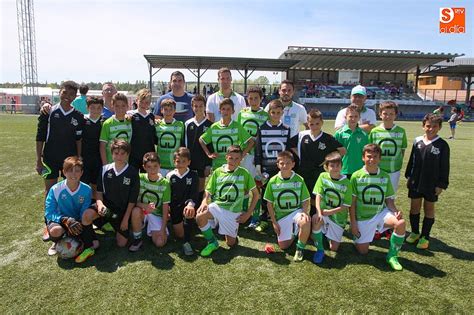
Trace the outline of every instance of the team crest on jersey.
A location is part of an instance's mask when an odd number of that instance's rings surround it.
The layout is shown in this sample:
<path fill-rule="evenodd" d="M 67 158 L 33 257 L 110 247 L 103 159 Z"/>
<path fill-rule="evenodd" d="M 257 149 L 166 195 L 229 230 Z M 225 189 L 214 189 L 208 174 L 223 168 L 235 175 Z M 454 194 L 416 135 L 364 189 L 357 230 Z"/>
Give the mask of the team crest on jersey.
<path fill-rule="evenodd" d="M 83 204 L 85 200 L 84 196 L 79 196 L 79 199 L 78 200 L 80 204 Z"/>
<path fill-rule="evenodd" d="M 77 126 L 78 125 L 78 121 L 74 118 L 71 118 L 71 123 L 72 125 Z"/>
<path fill-rule="evenodd" d="M 123 182 L 124 185 L 130 185 L 131 179 L 130 178 L 124 177 Z"/>
<path fill-rule="evenodd" d="M 192 183 L 192 178 L 186 178 L 186 185 L 191 185 Z"/>
<path fill-rule="evenodd" d="M 441 154 L 440 153 L 440 152 L 439 148 L 433 146 L 432 145 L 431 150 L 430 152 L 435 155 Z"/>
<path fill-rule="evenodd" d="M 326 147 L 325 143 L 320 142 L 318 146 L 318 149 L 323 150 L 327 149 L 326 148 Z"/>

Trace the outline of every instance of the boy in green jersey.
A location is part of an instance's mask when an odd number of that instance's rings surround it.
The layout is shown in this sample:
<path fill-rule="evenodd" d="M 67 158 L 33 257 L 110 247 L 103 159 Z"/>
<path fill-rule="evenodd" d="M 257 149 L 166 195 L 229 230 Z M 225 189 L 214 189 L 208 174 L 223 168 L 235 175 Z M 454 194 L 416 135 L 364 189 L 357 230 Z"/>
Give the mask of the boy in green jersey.
<path fill-rule="evenodd" d="M 112 158 L 112 154 L 109 148 L 114 139 L 122 139 L 130 143 L 132 136 L 132 125 L 130 121 L 125 118 L 126 113 L 128 109 L 128 99 L 124 94 L 118 93 L 112 97 L 112 105 L 115 111 L 115 114 L 106 120 L 103 123 L 100 135 L 100 154 L 103 166 L 113 162 Z"/>
<path fill-rule="evenodd" d="M 369 135 L 369 143 L 374 143 L 380 146 L 382 153 L 380 164 L 380 168 L 389 174 L 391 179 L 392 185 L 395 193 L 397 192 L 404 153 L 407 146 L 407 139 L 405 129 L 399 126 L 394 123 L 397 117 L 398 111 L 398 105 L 392 101 L 385 101 L 380 104 L 379 109 L 379 113 L 382 123 L 378 126 L 372 129 Z"/>
<path fill-rule="evenodd" d="M 218 242 L 212 230 L 214 223 L 219 226 L 219 234 L 224 235 L 228 246 L 232 246 L 236 245 L 239 225 L 244 223 L 249 219 L 252 214 L 258 199 L 259 195 L 254 179 L 247 170 L 239 166 L 243 153 L 239 146 L 233 145 L 229 147 L 225 156 L 227 163 L 214 170 L 207 184 L 204 198 L 197 212 L 196 221 L 204 236 L 209 243 L 201 252 L 201 256 L 205 257 L 211 255 L 219 246 Z M 252 195 L 252 201 L 247 210 L 243 212 L 244 195 L 248 194 L 249 190 Z"/>
<path fill-rule="evenodd" d="M 364 162 L 364 167 L 353 173 L 351 178 L 352 192 L 353 196 L 350 211 L 351 230 L 354 237 L 355 244 L 357 251 L 361 254 L 367 254 L 369 250 L 369 246 L 373 239 L 376 231 L 382 232 L 389 228 L 394 229 L 390 239 L 390 245 L 386 260 L 393 270 L 401 270 L 403 269 L 398 260 L 398 254 L 404 242 L 405 230 L 405 222 L 400 211 L 396 207 L 394 201 L 395 196 L 389 175 L 378 167 L 380 162 L 382 152 L 379 146 L 375 144 L 368 144 L 363 149 L 362 158 Z"/>
<path fill-rule="evenodd" d="M 286 249 L 291 246 L 294 236 L 298 235 L 294 260 L 299 262 L 303 260 L 303 252 L 310 234 L 311 226 L 310 218 L 308 214 L 310 209 L 310 197 L 309 192 L 302 177 L 293 171 L 295 164 L 293 154 L 288 151 L 283 151 L 278 154 L 277 161 L 277 165 L 279 169 L 279 173 L 271 178 L 267 184 L 264 197 L 267 202 L 267 206 L 274 230 L 278 238 L 278 244 L 281 249 Z"/>
<path fill-rule="evenodd" d="M 166 176 L 168 172 L 174 169 L 174 152 L 180 147 L 184 145 L 184 123 L 175 119 L 174 115 L 176 111 L 176 102 L 172 99 L 166 99 L 161 102 L 161 111 L 163 118 L 159 123 L 155 125 L 157 138 L 157 152 L 161 160 L 161 168 L 160 173 L 164 176 Z"/>
<path fill-rule="evenodd" d="M 258 133 L 259 128 L 269 119 L 268 113 L 261 108 L 260 106 L 263 96 L 261 89 L 257 87 L 253 87 L 248 90 L 247 94 L 247 98 L 249 106 L 244 108 L 238 113 L 238 117 L 237 121 L 239 122 L 255 141 Z M 255 178 L 256 174 L 255 159 L 255 151 L 252 149 L 249 154 L 245 156 L 241 164 L 245 168 L 249 171 L 251 175 Z"/>
<path fill-rule="evenodd" d="M 246 156 L 254 146 L 255 142 L 254 140 L 242 126 L 242 125 L 232 119 L 232 115 L 234 112 L 234 104 L 232 100 L 226 97 L 219 105 L 219 110 L 222 117 L 220 121 L 213 123 L 199 139 L 202 148 L 208 157 L 212 159 L 212 168 L 215 170 L 226 163 L 226 153 L 228 148 L 233 145 L 236 145 L 244 147 L 243 156 Z M 208 144 L 212 144 L 214 151 L 212 154 L 207 147 Z"/>
<path fill-rule="evenodd" d="M 368 136 L 366 132 L 358 126 L 360 115 L 357 105 L 352 104 L 346 108 L 346 124 L 337 131 L 334 136 L 346 149 L 346 153 L 342 159 L 343 165 L 342 170 L 342 174 L 346 175 L 350 179 L 353 172 L 358 171 L 363 165 L 362 158 L 362 149 L 368 142 Z"/>
<path fill-rule="evenodd" d="M 342 162 L 342 158 L 339 152 L 332 152 L 326 156 L 323 164 L 326 171 L 320 174 L 314 188 L 313 193 L 316 196 L 315 203 L 317 211 L 312 217 L 312 234 L 317 250 L 313 257 L 313 262 L 317 264 L 323 263 L 324 255 L 324 251 L 322 233 L 330 240 L 330 251 L 337 251 L 341 241 L 348 217 L 348 210 L 351 205 L 352 199 L 352 190 L 350 182 L 346 176 L 341 174 Z"/>
<path fill-rule="evenodd" d="M 162 247 L 166 244 L 168 232 L 166 227 L 168 219 L 169 207 L 171 200 L 171 190 L 169 180 L 160 174 L 160 159 L 155 152 L 147 152 L 143 158 L 143 167 L 147 173 L 140 173 L 140 190 L 138 199 L 135 206 L 132 211 L 131 217 L 133 240 L 128 250 L 134 252 L 138 251 L 142 245 L 142 230 L 145 217 L 147 221 L 147 235 L 151 237 L 154 244 L 158 247 Z"/>

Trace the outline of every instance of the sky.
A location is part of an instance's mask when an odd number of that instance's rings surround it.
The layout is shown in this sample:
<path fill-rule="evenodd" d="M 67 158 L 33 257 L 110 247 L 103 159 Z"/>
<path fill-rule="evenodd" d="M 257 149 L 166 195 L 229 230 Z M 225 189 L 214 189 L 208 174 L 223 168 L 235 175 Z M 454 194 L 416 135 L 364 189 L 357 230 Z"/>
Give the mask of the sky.
<path fill-rule="evenodd" d="M 198 1 L 134 0 L 34 0 L 38 81 L 57 82 L 70 79 L 80 82 L 91 82 L 148 80 L 148 67 L 143 55 L 151 54 L 271 58 L 277 58 L 290 46 L 313 46 L 419 50 L 423 52 L 452 53 L 464 54 L 468 57 L 474 57 L 473 19 L 474 1 L 460 0 L 445 1 L 441 0 L 378 0 L 356 1 L 350 0 L 312 1 L 222 0 L 218 1 L 202 0 Z M 16 6 L 16 0 L 0 0 L 0 82 L 20 82 L 20 66 Z M 466 11 L 466 34 L 439 34 L 439 12 L 441 7 L 464 7 Z M 167 81 L 172 70 L 159 71 L 153 79 Z M 216 81 L 216 71 L 209 70 L 202 78 L 206 81 Z M 272 83 L 278 77 L 270 72 L 255 72 L 251 78 L 266 74 Z M 184 69 L 188 82 L 193 80 L 191 73 Z M 233 78 L 240 77 L 234 73 Z"/>

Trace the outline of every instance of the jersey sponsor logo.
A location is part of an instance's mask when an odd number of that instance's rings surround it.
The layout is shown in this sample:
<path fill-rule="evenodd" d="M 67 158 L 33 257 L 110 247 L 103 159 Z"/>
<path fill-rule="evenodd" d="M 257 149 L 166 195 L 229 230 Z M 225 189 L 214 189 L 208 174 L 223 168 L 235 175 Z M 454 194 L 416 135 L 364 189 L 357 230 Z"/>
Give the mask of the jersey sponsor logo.
<path fill-rule="evenodd" d="M 382 149 L 382 156 L 396 156 L 396 154 L 398 147 L 396 141 L 392 140 L 394 139 L 385 138 L 387 139 L 382 139 L 378 144 Z M 386 142 L 389 145 L 385 145 Z"/>
<path fill-rule="evenodd" d="M 254 137 L 256 136 L 256 131 L 257 131 L 259 127 L 259 123 L 255 120 L 251 119 L 244 121 L 243 125 L 242 125 L 251 136 Z"/>
<path fill-rule="evenodd" d="M 130 185 L 131 181 L 131 179 L 126 177 L 124 177 L 123 180 L 123 184 L 126 185 Z"/>
<path fill-rule="evenodd" d="M 233 140 L 230 136 L 226 135 L 223 135 L 218 138 L 217 137 L 216 146 L 216 151 L 219 153 L 226 153 L 228 146 L 229 148 L 232 144 L 233 146 Z M 223 142 L 225 143 L 220 143 Z M 228 141 L 225 141 L 226 140 Z"/>
<path fill-rule="evenodd" d="M 384 202 L 384 192 L 380 186 L 376 185 L 367 185 L 362 191 L 362 199 L 364 204 L 371 205 L 382 205 Z"/>
<path fill-rule="evenodd" d="M 277 158 L 278 153 L 283 151 L 285 150 L 285 146 L 283 142 L 277 139 L 270 139 L 265 145 L 264 149 L 266 157 L 269 158 Z M 274 147 L 273 148 L 273 150 L 269 150 L 267 149 L 271 146 L 277 146 L 281 147 L 278 149 Z"/>
<path fill-rule="evenodd" d="M 435 155 L 439 155 L 440 153 L 440 152 L 439 148 L 438 148 L 434 146 L 432 146 L 430 152 Z"/>
<path fill-rule="evenodd" d="M 298 195 L 294 190 L 286 189 L 285 189 L 278 194 L 277 198 L 277 202 L 280 209 L 294 209 L 298 207 L 299 203 L 299 199 Z"/>
<path fill-rule="evenodd" d="M 125 131 L 119 131 L 121 132 L 117 133 L 116 138 L 119 139 L 119 138 L 124 139 L 128 139 L 129 137 L 128 133 Z"/>
<path fill-rule="evenodd" d="M 159 205 L 160 203 L 160 199 L 159 195 L 155 192 L 150 190 L 145 190 L 140 197 L 141 204 L 142 203 L 155 203 L 155 205 Z"/>
<path fill-rule="evenodd" d="M 326 203 L 329 207 L 334 208 L 341 206 L 342 202 L 342 200 L 340 194 L 334 189 L 332 188 L 328 188 L 324 190 L 324 193 L 326 197 Z"/>
<path fill-rule="evenodd" d="M 318 149 L 321 150 L 325 150 L 326 148 L 326 147 L 325 143 L 320 142 L 318 146 Z"/>
<path fill-rule="evenodd" d="M 237 199 L 239 195 L 239 190 L 237 186 L 233 183 L 226 183 L 221 187 L 219 191 L 219 195 L 218 199 L 221 201 L 226 202 L 235 202 Z"/>
<path fill-rule="evenodd" d="M 192 178 L 186 178 L 186 185 L 192 185 Z"/>
<path fill-rule="evenodd" d="M 159 146 L 162 148 L 167 148 L 172 149 L 176 147 L 177 143 L 177 139 L 175 135 L 173 133 L 165 131 L 166 132 L 163 132 L 159 140 Z"/>

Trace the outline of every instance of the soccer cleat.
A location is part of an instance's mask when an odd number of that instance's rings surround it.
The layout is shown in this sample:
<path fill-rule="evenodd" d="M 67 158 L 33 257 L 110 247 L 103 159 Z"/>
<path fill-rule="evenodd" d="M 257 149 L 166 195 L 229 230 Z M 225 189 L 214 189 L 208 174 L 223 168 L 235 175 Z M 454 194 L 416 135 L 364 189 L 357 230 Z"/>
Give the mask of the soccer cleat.
<path fill-rule="evenodd" d="M 140 239 L 134 239 L 132 243 L 129 247 L 128 250 L 131 252 L 136 252 L 140 250 L 143 244 L 141 237 Z"/>
<path fill-rule="evenodd" d="M 415 242 L 419 240 L 420 236 L 420 234 L 418 234 L 411 232 L 408 237 L 407 237 L 405 241 L 410 244 L 414 244 Z"/>
<path fill-rule="evenodd" d="M 53 256 L 57 254 L 56 245 L 56 244 L 54 241 L 53 243 L 49 249 L 48 250 L 48 254 L 49 256 Z"/>
<path fill-rule="evenodd" d="M 404 270 L 401 264 L 399 263 L 398 258 L 397 256 L 393 256 L 389 258 L 387 258 L 387 262 L 393 270 L 398 271 Z"/>
<path fill-rule="evenodd" d="M 374 235 L 374 238 L 372 239 L 376 240 L 380 240 L 382 238 L 382 234 L 380 232 L 376 231 Z"/>
<path fill-rule="evenodd" d="M 50 240 L 50 236 L 47 228 L 46 225 L 43 229 L 42 235 L 42 239 L 45 243 L 46 242 Z"/>
<path fill-rule="evenodd" d="M 257 227 L 256 226 L 255 231 L 260 232 L 261 232 L 265 231 L 269 224 L 267 221 L 261 221 Z"/>
<path fill-rule="evenodd" d="M 303 261 L 303 250 L 299 249 L 296 249 L 296 251 L 293 259 L 295 262 L 299 262 Z"/>
<path fill-rule="evenodd" d="M 418 242 L 417 246 L 415 246 L 419 249 L 428 249 L 429 245 L 429 239 L 428 241 L 425 237 L 421 237 Z"/>
<path fill-rule="evenodd" d="M 321 264 L 323 261 L 325 254 L 324 250 L 317 250 L 314 254 L 313 259 L 313 263 L 317 264 Z"/>
<path fill-rule="evenodd" d="M 188 242 L 187 242 L 183 244 L 183 251 L 186 256 L 191 256 L 195 253 L 194 252 L 190 243 Z"/>
<path fill-rule="evenodd" d="M 208 245 L 200 252 L 201 256 L 206 257 L 210 256 L 213 252 L 219 248 L 219 244 L 216 242 L 210 242 L 212 243 L 208 243 Z"/>
<path fill-rule="evenodd" d="M 257 219 L 252 218 L 251 221 L 247 227 L 249 229 L 255 229 L 258 225 L 259 223 Z"/>
<path fill-rule="evenodd" d="M 102 226 L 101 229 L 102 230 L 105 232 L 113 232 L 115 231 L 112 225 L 108 222 Z"/>
<path fill-rule="evenodd" d="M 273 245 L 269 243 L 266 243 L 265 248 L 264 246 L 264 251 L 268 254 L 275 253 L 275 249 Z"/>
<path fill-rule="evenodd" d="M 75 262 L 78 263 L 82 263 L 86 261 L 87 259 L 95 254 L 95 250 L 91 247 L 89 248 L 87 248 L 80 254 L 75 258 Z"/>

